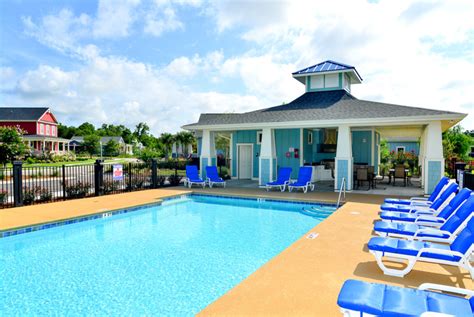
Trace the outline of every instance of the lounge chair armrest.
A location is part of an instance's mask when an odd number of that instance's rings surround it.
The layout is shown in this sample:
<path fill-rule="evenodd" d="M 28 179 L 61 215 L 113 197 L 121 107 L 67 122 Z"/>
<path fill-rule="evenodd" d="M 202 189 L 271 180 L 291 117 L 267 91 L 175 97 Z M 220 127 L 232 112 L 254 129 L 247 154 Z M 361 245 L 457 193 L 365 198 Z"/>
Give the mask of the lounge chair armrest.
<path fill-rule="evenodd" d="M 417 258 L 418 257 L 422 256 L 420 255 L 426 252 L 428 253 L 432 253 L 442 255 L 453 256 L 457 256 L 461 258 L 463 258 L 465 255 L 457 251 L 455 251 L 444 249 L 431 248 L 427 247 L 429 248 L 421 248 L 418 252 Z"/>
<path fill-rule="evenodd" d="M 412 213 L 434 213 L 435 211 L 435 210 L 428 206 L 409 206 L 412 207 L 409 212 Z"/>
<path fill-rule="evenodd" d="M 439 217 L 431 215 L 425 214 L 421 214 L 423 215 L 420 215 L 416 218 L 415 222 L 420 221 L 434 221 L 443 220 L 444 222 L 444 218 Z"/>
<path fill-rule="evenodd" d="M 428 197 L 410 197 L 410 199 L 408 200 L 415 201 L 428 201 Z"/>
<path fill-rule="evenodd" d="M 439 235 L 440 237 L 445 234 L 449 235 L 447 239 L 450 237 L 451 237 L 451 233 L 448 231 L 438 229 L 430 228 L 417 229 L 413 237 L 417 239 L 418 240 L 424 240 L 425 238 L 429 241 L 430 237 L 420 237 L 417 235 L 422 234 L 426 234 Z"/>
<path fill-rule="evenodd" d="M 410 206 L 419 207 L 430 207 L 432 203 L 429 201 L 420 201 L 414 200 L 416 201 L 411 201 Z"/>
<path fill-rule="evenodd" d="M 414 212 L 412 212 L 413 213 L 416 215 L 434 215 L 436 211 L 436 210 L 429 208 L 422 208 L 424 209 L 419 209 Z M 410 213 L 411 211 L 410 209 Z"/>
<path fill-rule="evenodd" d="M 420 290 L 433 290 L 437 291 L 453 293 L 454 294 L 458 294 L 471 297 L 474 296 L 474 291 L 472 290 L 465 289 L 449 286 L 437 284 L 429 283 L 423 283 L 417 288 Z"/>

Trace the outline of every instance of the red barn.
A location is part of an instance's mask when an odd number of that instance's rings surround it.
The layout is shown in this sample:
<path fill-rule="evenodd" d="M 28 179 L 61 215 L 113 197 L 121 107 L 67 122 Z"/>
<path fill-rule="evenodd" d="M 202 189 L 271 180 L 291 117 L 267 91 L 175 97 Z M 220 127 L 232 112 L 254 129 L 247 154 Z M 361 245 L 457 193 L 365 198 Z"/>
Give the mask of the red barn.
<path fill-rule="evenodd" d="M 59 123 L 49 108 L 43 107 L 0 107 L 0 126 L 13 126 L 18 127 L 25 131 L 24 139 L 34 152 L 51 151 L 51 152 L 60 153 L 70 149 L 68 147 L 69 140 L 61 138 L 58 138 L 58 132 L 57 127 Z"/>

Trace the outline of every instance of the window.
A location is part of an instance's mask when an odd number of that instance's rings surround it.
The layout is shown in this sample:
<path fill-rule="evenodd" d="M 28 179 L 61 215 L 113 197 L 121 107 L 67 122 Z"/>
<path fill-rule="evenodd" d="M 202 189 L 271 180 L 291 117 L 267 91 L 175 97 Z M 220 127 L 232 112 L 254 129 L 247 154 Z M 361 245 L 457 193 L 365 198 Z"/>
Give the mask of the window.
<path fill-rule="evenodd" d="M 405 152 L 405 146 L 398 146 L 396 147 L 396 151 L 397 153 L 401 153 Z"/>
<path fill-rule="evenodd" d="M 309 145 L 313 144 L 313 133 L 314 132 L 310 131 L 308 133 L 308 141 L 307 139 L 308 144 L 311 144 Z"/>
<path fill-rule="evenodd" d="M 44 124 L 40 124 L 40 134 L 44 134 Z"/>
<path fill-rule="evenodd" d="M 55 126 L 51 126 L 51 134 L 52 136 L 56 136 L 55 131 Z"/>
<path fill-rule="evenodd" d="M 261 144 L 262 142 L 262 133 L 261 131 L 257 131 L 257 144 Z"/>
<path fill-rule="evenodd" d="M 46 125 L 46 135 L 50 135 L 50 126 L 48 125 Z"/>

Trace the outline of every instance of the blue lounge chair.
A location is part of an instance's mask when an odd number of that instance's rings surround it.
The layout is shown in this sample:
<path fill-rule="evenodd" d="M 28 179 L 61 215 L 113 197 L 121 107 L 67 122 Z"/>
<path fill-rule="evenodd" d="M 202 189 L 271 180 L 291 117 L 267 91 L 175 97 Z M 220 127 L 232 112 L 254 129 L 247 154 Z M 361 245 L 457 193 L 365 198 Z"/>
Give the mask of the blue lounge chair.
<path fill-rule="evenodd" d="M 292 167 L 281 167 L 279 170 L 277 179 L 276 181 L 267 183 L 265 187 L 268 192 L 271 188 L 278 187 L 282 193 L 286 190 L 286 186 L 289 185 L 292 171 Z"/>
<path fill-rule="evenodd" d="M 474 251 L 474 218 L 468 222 L 466 227 L 461 231 L 451 244 L 441 244 L 429 242 L 402 240 L 404 239 L 376 237 L 371 238 L 368 244 L 368 249 L 375 257 L 378 265 L 385 274 L 393 276 L 402 277 L 411 271 L 416 263 L 419 261 L 449 265 L 454 266 L 468 270 L 473 280 L 474 278 L 474 268 L 469 261 Z M 399 262 L 407 261 L 407 266 L 403 269 L 388 268 L 382 261 L 384 257 L 388 260 Z"/>
<path fill-rule="evenodd" d="M 301 189 L 306 193 L 309 189 L 314 190 L 314 183 L 313 185 L 311 181 L 312 173 L 312 168 L 309 166 L 302 166 L 304 167 L 300 167 L 297 181 L 289 184 L 288 187 L 290 192 L 294 189 Z"/>
<path fill-rule="evenodd" d="M 445 207 L 456 194 L 457 189 L 458 191 L 458 186 L 455 182 L 451 182 L 439 197 L 430 205 L 405 205 L 385 204 L 381 205 L 381 210 L 385 211 L 408 212 L 412 210 L 416 210 L 424 208 L 430 208 L 435 210 L 439 210 Z"/>
<path fill-rule="evenodd" d="M 429 205 L 433 203 L 435 199 L 439 197 L 441 194 L 447 187 L 446 185 L 448 184 L 450 179 L 447 177 L 442 177 L 434 189 L 432 193 L 428 198 L 422 197 L 413 197 L 409 199 L 406 199 L 388 198 L 383 201 L 387 204 L 411 205 L 412 204 L 427 204 Z"/>
<path fill-rule="evenodd" d="M 454 213 L 439 229 L 431 227 L 414 224 L 379 221 L 375 223 L 374 230 L 377 234 L 384 237 L 389 236 L 389 237 L 404 238 L 411 240 L 417 240 L 452 243 L 457 235 L 467 224 L 470 219 L 474 217 L 474 196 L 469 189 L 465 188 L 460 192 L 460 194 L 464 191 L 470 193 L 470 196 Z"/>
<path fill-rule="evenodd" d="M 218 175 L 217 167 L 215 166 L 206 166 L 206 170 L 207 180 L 208 183 L 210 188 L 212 188 L 214 184 L 219 184 L 223 186 L 224 187 L 226 186 L 226 182 Z"/>
<path fill-rule="evenodd" d="M 340 308 L 343 315 L 347 317 L 378 316 L 396 316 L 400 317 L 427 316 L 431 312 L 433 317 L 437 314 L 436 316 L 473 316 L 474 312 L 474 291 L 470 290 L 434 284 L 426 283 L 419 286 L 418 289 L 412 289 L 366 282 L 355 280 L 347 280 L 343 285 L 338 297 L 337 303 Z M 450 294 L 442 293 L 446 292 Z"/>
<path fill-rule="evenodd" d="M 184 183 L 184 185 L 189 187 L 190 189 L 194 183 L 202 186 L 204 188 L 206 183 L 204 180 L 199 177 L 197 166 L 193 165 L 187 165 L 186 168 L 186 177 Z"/>
<path fill-rule="evenodd" d="M 448 219 L 467 198 L 469 197 L 470 193 L 466 191 L 462 191 L 451 200 L 448 205 L 439 211 L 430 209 L 411 210 L 411 212 L 393 212 L 389 211 L 380 213 L 381 219 L 392 222 L 396 222 L 415 223 L 421 225 L 434 226 L 439 227 L 445 223 Z"/>

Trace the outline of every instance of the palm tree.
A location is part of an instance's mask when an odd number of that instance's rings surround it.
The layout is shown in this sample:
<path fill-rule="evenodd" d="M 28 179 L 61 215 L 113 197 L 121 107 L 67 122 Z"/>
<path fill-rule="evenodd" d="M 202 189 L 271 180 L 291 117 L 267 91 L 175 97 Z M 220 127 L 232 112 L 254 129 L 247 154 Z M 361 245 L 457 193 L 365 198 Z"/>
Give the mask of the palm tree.
<path fill-rule="evenodd" d="M 183 154 L 186 156 L 188 156 L 188 147 L 189 145 L 194 143 L 195 142 L 195 138 L 193 134 L 189 132 L 185 131 L 181 131 L 176 134 L 176 141 L 180 143 L 183 149 Z"/>
<path fill-rule="evenodd" d="M 175 141 L 175 137 L 172 134 L 168 133 L 162 133 L 159 139 L 165 151 L 165 157 L 168 161 L 169 158 L 172 146 Z"/>

